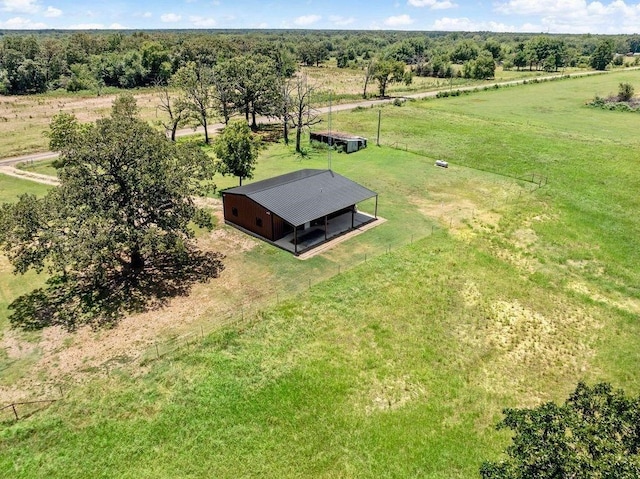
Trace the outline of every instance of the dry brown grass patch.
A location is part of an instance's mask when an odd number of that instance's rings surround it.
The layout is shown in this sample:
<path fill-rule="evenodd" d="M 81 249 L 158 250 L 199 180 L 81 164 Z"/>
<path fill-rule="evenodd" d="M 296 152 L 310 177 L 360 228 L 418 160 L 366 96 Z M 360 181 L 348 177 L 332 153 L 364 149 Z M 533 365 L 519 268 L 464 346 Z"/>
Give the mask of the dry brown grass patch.
<path fill-rule="evenodd" d="M 536 386 L 538 378 L 559 377 L 570 377 L 577 378 L 589 368 L 589 363 L 593 355 L 592 344 L 601 325 L 585 310 L 567 303 L 558 303 L 551 313 L 544 314 L 524 305 L 517 300 L 488 300 L 483 298 L 478 285 L 468 281 L 461 293 L 466 307 L 474 320 L 458 329 L 457 333 L 461 340 L 475 350 L 483 352 L 483 366 L 478 370 L 474 380 L 489 391 L 504 394 L 517 393 L 526 400 L 537 400 Z"/>

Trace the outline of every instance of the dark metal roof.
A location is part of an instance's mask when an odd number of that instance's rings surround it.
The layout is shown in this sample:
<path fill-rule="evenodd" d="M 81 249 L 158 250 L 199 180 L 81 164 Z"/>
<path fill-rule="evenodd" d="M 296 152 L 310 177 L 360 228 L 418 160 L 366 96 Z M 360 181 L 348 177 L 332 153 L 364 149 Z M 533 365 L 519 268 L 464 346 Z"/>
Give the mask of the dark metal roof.
<path fill-rule="evenodd" d="M 317 132 L 311 132 L 311 136 L 315 135 L 333 138 L 333 139 L 346 140 L 364 140 L 365 138 L 361 136 L 353 135 L 348 133 L 336 132 L 322 131 Z"/>
<path fill-rule="evenodd" d="M 376 196 L 376 193 L 330 170 L 305 169 L 227 190 L 223 194 L 234 194 L 245 195 L 294 226 L 298 226 Z"/>

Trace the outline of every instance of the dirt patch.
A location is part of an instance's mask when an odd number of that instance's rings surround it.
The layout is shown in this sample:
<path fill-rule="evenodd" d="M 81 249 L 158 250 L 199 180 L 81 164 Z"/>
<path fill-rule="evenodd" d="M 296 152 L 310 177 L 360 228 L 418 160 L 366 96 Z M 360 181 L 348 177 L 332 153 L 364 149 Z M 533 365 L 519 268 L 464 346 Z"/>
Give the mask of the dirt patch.
<path fill-rule="evenodd" d="M 528 249 L 537 242 L 538 238 L 534 230 L 527 228 L 523 228 L 515 231 L 512 236 L 512 241 L 517 248 L 522 249 Z"/>
<path fill-rule="evenodd" d="M 483 298 L 477 285 L 469 282 L 462 291 L 465 305 L 477 319 L 475 324 L 460 328 L 457 332 L 461 340 L 483 353 L 483 365 L 478 371 L 475 379 L 484 389 L 502 394 L 519 393 L 535 402 L 535 377 L 562 376 L 578 376 L 586 370 L 593 355 L 592 344 L 601 325 L 585 311 L 570 304 L 561 304 L 551 313 L 546 315 L 522 305 L 518 300 L 501 300 L 489 302 Z"/>
<path fill-rule="evenodd" d="M 241 285 L 240 272 L 227 269 L 221 273 L 221 277 L 204 284 L 195 284 L 188 297 L 177 297 L 160 309 L 124 318 L 112 329 L 95 331 L 85 326 L 72 334 L 57 326 L 44 329 L 40 339 L 35 341 L 21 338 L 20 334 L 7 331 L 0 340 L 0 346 L 11 360 L 20 360 L 30 355 L 38 354 L 28 369 L 10 385 L 0 385 L 0 404 L 19 400 L 58 396 L 60 385 L 64 389 L 74 384 L 82 383 L 98 375 L 108 375 L 115 369 L 124 369 L 134 374 L 142 373 L 140 362 L 158 342 L 162 347 L 169 339 L 193 335 L 195 331 L 209 331 L 229 321 L 237 312 L 237 291 L 246 292 Z M 254 247 L 258 241 L 223 226 L 213 231 L 204 233 L 197 241 L 201 249 L 207 251 L 218 251 L 235 255 Z M 219 208 L 219 203 L 214 200 L 209 205 L 214 208 Z"/>
<path fill-rule="evenodd" d="M 13 330 L 8 330 L 3 333 L 2 339 L 0 342 L 3 350 L 6 354 L 9 361 L 23 358 L 32 354 L 37 351 L 38 346 L 32 342 L 20 337 L 19 333 Z"/>
<path fill-rule="evenodd" d="M 508 249 L 498 244 L 493 244 L 488 248 L 492 254 L 506 263 L 509 263 L 523 273 L 527 274 L 531 274 L 539 270 L 540 264 L 538 260 L 530 256 L 529 257 L 525 251 Z"/>
<path fill-rule="evenodd" d="M 436 221 L 458 239 L 468 242 L 480 234 L 495 232 L 498 227 L 501 217 L 499 213 L 490 210 L 485 206 L 470 199 L 446 194 L 436 194 L 430 199 L 416 197 L 410 198 L 411 203 L 415 204 L 421 214 Z"/>
<path fill-rule="evenodd" d="M 36 173 L 26 171 L 18 169 L 12 166 L 0 165 L 0 173 L 11 176 L 35 182 L 53 186 L 57 186 L 60 184 L 59 180 L 55 177 L 47 175 Z"/>
<path fill-rule="evenodd" d="M 380 379 L 374 377 L 369 379 L 366 387 L 363 387 L 361 391 L 354 400 L 356 410 L 368 415 L 376 413 L 396 410 L 405 406 L 414 401 L 422 399 L 427 396 L 427 389 L 421 384 L 413 380 L 407 375 Z"/>
<path fill-rule="evenodd" d="M 640 315 L 640 301 L 632 298 L 624 297 L 608 297 L 592 290 L 589 286 L 582 282 L 574 281 L 568 284 L 569 289 L 577 293 L 587 297 L 596 302 L 604 304 L 633 314 Z"/>
<path fill-rule="evenodd" d="M 477 306 L 482 301 L 482 296 L 476 284 L 471 281 L 467 281 L 461 291 L 464 303 L 467 308 L 471 308 Z"/>

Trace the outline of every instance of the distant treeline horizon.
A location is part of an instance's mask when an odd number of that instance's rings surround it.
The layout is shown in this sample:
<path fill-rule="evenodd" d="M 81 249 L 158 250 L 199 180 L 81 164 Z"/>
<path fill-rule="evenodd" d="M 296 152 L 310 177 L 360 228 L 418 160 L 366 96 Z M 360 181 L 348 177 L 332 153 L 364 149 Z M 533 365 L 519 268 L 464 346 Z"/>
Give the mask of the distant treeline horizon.
<path fill-rule="evenodd" d="M 99 93 L 101 87 L 133 88 L 166 84 L 179 69 L 192 61 L 200 66 L 211 67 L 235 57 L 250 55 L 263 55 L 272 58 L 284 76 L 291 76 L 301 65 L 320 66 L 332 60 L 338 68 L 354 68 L 364 70 L 372 59 L 397 61 L 406 64 L 416 75 L 446 77 L 453 75 L 452 64 L 462 65 L 490 55 L 496 63 L 507 69 L 513 68 L 552 71 L 567 67 L 605 69 L 617 55 L 640 52 L 640 35 L 566 34 L 368 30 L 229 29 L 126 30 L 0 30 L 0 94 L 29 94 L 57 90 L 75 91 L 96 89 Z M 603 56 L 595 63 L 593 55 Z"/>

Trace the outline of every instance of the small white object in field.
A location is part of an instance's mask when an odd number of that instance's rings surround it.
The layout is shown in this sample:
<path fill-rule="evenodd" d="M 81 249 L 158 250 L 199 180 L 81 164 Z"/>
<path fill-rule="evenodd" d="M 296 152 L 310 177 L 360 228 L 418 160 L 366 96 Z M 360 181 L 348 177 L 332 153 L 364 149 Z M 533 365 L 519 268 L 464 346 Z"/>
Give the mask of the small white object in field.
<path fill-rule="evenodd" d="M 435 162 L 435 166 L 443 167 L 444 168 L 448 168 L 448 162 L 447 162 L 443 160 L 438 160 Z"/>

